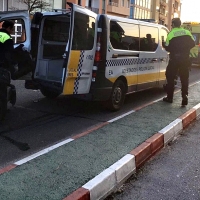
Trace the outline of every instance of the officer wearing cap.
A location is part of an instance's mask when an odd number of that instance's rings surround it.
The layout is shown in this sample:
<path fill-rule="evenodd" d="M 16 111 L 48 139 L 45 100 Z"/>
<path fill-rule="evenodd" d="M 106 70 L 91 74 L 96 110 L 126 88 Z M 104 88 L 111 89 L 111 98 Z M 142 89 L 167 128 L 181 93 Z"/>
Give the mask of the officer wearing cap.
<path fill-rule="evenodd" d="M 174 87 L 174 81 L 178 73 L 180 77 L 181 82 L 182 106 L 184 106 L 188 104 L 188 96 L 189 74 L 189 69 L 191 64 L 190 61 L 189 55 L 190 49 L 194 47 L 195 45 L 194 39 L 191 33 L 187 30 L 180 27 L 181 26 L 181 22 L 180 18 L 176 18 L 172 19 L 172 29 L 169 33 L 167 37 L 166 42 L 163 46 L 166 50 L 166 51 L 170 52 L 170 57 L 168 65 L 166 70 L 167 88 L 167 97 L 163 97 L 163 101 L 170 103 L 174 102 L 173 101 Z"/>

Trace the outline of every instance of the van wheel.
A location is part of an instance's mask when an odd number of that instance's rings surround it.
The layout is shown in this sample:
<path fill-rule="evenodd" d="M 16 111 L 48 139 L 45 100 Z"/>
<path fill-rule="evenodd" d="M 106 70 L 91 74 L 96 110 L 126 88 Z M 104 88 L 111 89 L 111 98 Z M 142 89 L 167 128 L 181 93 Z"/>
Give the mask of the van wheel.
<path fill-rule="evenodd" d="M 41 93 L 46 97 L 52 99 L 53 99 L 59 96 L 61 94 L 59 92 L 51 91 L 48 89 L 44 88 L 40 88 Z"/>
<path fill-rule="evenodd" d="M 111 95 L 107 103 L 107 108 L 112 111 L 116 111 L 120 109 L 123 106 L 125 97 L 126 89 L 124 82 L 121 80 L 117 80 L 114 85 L 112 91 Z"/>

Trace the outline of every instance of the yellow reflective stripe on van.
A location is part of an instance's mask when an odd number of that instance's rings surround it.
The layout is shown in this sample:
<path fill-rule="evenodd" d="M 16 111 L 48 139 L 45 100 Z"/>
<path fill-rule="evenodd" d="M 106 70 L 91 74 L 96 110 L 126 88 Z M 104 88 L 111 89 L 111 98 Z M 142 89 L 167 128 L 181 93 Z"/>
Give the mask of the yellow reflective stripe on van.
<path fill-rule="evenodd" d="M 130 76 L 126 76 L 127 82 L 128 87 L 130 85 L 138 84 L 137 83 L 138 76 L 136 75 L 132 75 Z M 114 77 L 110 78 L 109 76 L 108 80 L 113 83 L 115 83 L 115 81 L 116 81 L 118 77 Z"/>
<path fill-rule="evenodd" d="M 158 78 L 162 80 L 165 79 L 165 71 L 162 73 L 160 73 L 160 77 L 159 78 L 159 73 L 154 73 L 144 74 L 140 74 L 136 75 L 126 76 L 127 84 L 128 86 L 138 84 L 146 83 L 156 81 L 158 80 Z M 118 77 L 111 77 L 113 78 L 109 78 L 107 79 L 113 83 L 115 82 Z"/>
<path fill-rule="evenodd" d="M 150 73 L 148 74 L 138 74 L 138 84 L 146 83 L 151 82 L 159 80 L 158 79 L 159 74 L 157 73 Z"/>
<path fill-rule="evenodd" d="M 77 77 L 78 72 L 78 68 L 80 55 L 81 52 L 79 51 L 71 50 L 67 72 L 66 77 L 67 75 L 64 85 L 63 94 L 72 94 L 74 93 L 74 89 L 75 81 Z"/>

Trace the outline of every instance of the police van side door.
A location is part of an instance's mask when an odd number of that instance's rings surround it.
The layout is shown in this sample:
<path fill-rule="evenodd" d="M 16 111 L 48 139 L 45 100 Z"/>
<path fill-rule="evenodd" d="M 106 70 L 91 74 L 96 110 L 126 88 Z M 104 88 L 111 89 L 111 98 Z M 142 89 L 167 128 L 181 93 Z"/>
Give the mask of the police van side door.
<path fill-rule="evenodd" d="M 95 36 L 96 38 L 95 29 L 95 25 L 97 14 L 89 10 L 79 6 L 69 3 L 71 10 L 71 22 L 70 35 L 68 43 L 66 48 L 65 71 L 63 79 L 63 93 L 68 95 L 73 94 L 85 94 L 89 93 L 91 83 L 92 75 L 92 71 L 94 59 L 95 49 Z"/>
<path fill-rule="evenodd" d="M 23 44 L 25 49 L 30 52 L 31 47 L 30 44 L 30 20 L 28 11 L 8 11 L 6 12 L 0 12 L 0 24 L 5 20 L 11 20 L 15 22 L 15 26 L 12 34 L 11 35 L 13 39 L 14 43 L 14 48 L 15 48 L 21 44 Z"/>

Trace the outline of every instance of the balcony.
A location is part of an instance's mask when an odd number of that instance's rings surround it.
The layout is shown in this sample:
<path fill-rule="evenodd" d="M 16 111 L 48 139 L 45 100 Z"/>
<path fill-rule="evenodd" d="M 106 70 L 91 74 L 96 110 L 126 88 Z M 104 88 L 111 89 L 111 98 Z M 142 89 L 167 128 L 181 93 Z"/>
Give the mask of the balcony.
<path fill-rule="evenodd" d="M 111 14 L 115 14 L 116 16 L 116 13 L 119 17 L 119 15 L 122 16 L 126 17 L 130 15 L 130 8 L 124 7 L 126 6 L 121 6 L 116 2 L 109 2 L 107 6 L 107 13 Z"/>
<path fill-rule="evenodd" d="M 118 7 L 118 3 L 114 2 L 108 2 L 108 5 Z"/>
<path fill-rule="evenodd" d="M 99 9 L 97 8 L 85 6 L 85 8 L 86 8 L 92 11 L 97 14 L 99 14 Z"/>

